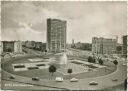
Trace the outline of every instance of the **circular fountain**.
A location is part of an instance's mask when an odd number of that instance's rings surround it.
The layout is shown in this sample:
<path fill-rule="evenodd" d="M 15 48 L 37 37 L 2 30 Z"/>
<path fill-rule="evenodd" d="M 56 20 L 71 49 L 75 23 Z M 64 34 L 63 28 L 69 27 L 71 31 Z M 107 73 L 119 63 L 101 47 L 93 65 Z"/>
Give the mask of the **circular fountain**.
<path fill-rule="evenodd" d="M 65 65 L 69 62 L 68 61 L 66 53 L 63 53 L 62 57 L 60 59 L 60 63 L 61 65 Z"/>

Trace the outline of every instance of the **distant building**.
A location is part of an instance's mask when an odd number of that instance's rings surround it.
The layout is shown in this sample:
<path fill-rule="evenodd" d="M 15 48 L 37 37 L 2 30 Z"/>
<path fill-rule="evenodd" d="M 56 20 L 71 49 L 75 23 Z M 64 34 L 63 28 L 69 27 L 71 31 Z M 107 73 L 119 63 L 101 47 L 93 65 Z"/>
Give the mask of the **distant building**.
<path fill-rule="evenodd" d="M 127 35 L 126 35 L 122 37 L 123 42 L 122 49 L 122 53 L 123 57 L 127 57 Z"/>
<path fill-rule="evenodd" d="M 33 49 L 41 51 L 45 51 L 46 49 L 46 43 L 33 41 L 23 41 L 22 44 L 22 46 L 30 49 Z"/>
<path fill-rule="evenodd" d="M 35 48 L 34 49 L 41 51 L 45 51 L 46 49 L 46 43 L 39 42 L 35 42 Z"/>
<path fill-rule="evenodd" d="M 72 41 L 72 45 L 76 44 L 75 43 L 73 38 Z"/>
<path fill-rule="evenodd" d="M 74 46 L 75 49 L 86 50 L 91 51 L 92 47 L 93 46 L 89 43 L 84 43 L 78 42 L 74 44 L 75 48 Z"/>
<path fill-rule="evenodd" d="M 47 19 L 47 51 L 52 52 L 60 52 L 65 51 L 66 47 L 66 23 L 67 25 L 66 21 L 61 20 L 57 19 L 49 19 L 51 18 Z"/>
<path fill-rule="evenodd" d="M 28 48 L 29 48 L 33 49 L 35 46 L 35 41 L 24 41 L 26 42 L 22 45 L 24 46 Z"/>
<path fill-rule="evenodd" d="M 73 38 L 72 41 L 71 48 L 75 48 L 75 43 Z"/>
<path fill-rule="evenodd" d="M 0 54 L 2 54 L 3 50 L 2 40 L 1 42 L 0 40 Z"/>
<path fill-rule="evenodd" d="M 78 42 L 76 43 L 75 44 L 75 48 L 79 49 L 82 48 L 83 44 L 84 43 Z"/>
<path fill-rule="evenodd" d="M 92 53 L 101 54 L 112 54 L 116 53 L 116 51 L 117 39 L 110 39 L 99 37 L 101 38 L 93 37 L 92 40 Z"/>
<path fill-rule="evenodd" d="M 13 53 L 11 52 L 20 53 L 22 52 L 22 43 L 19 41 L 2 41 L 1 44 L 2 49 L 1 52 L 10 52 Z"/>

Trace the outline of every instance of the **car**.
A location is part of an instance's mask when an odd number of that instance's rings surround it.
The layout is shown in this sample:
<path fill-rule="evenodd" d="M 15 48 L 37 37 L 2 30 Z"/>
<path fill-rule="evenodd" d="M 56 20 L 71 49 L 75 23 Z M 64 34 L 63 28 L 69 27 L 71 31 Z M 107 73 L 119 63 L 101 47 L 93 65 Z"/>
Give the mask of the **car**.
<path fill-rule="evenodd" d="M 44 57 L 44 59 L 49 59 L 49 57 Z"/>
<path fill-rule="evenodd" d="M 12 75 L 8 78 L 13 79 L 15 79 L 15 77 L 16 76 Z"/>
<path fill-rule="evenodd" d="M 39 81 L 39 78 L 37 77 L 33 77 L 32 80 L 35 81 Z"/>
<path fill-rule="evenodd" d="M 63 78 L 61 77 L 57 77 L 54 79 L 58 82 L 62 82 L 63 80 Z"/>
<path fill-rule="evenodd" d="M 98 85 L 98 82 L 92 81 L 88 84 L 91 85 Z"/>
<path fill-rule="evenodd" d="M 119 79 L 116 78 L 112 79 L 112 81 L 119 81 L 117 80 Z"/>
<path fill-rule="evenodd" d="M 74 78 L 72 78 L 71 80 L 70 78 L 70 82 L 78 82 L 78 79 Z"/>
<path fill-rule="evenodd" d="M 74 60 L 74 58 L 69 58 L 69 60 Z"/>

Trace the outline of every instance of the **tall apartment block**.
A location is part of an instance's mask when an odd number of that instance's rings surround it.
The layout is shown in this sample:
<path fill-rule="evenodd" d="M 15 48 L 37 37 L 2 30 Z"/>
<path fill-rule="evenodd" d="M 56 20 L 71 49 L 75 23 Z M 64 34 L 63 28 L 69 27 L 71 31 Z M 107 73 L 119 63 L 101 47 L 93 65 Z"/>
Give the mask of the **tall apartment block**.
<path fill-rule="evenodd" d="M 48 19 L 47 20 L 47 51 L 50 52 L 64 52 L 66 49 L 66 28 L 67 22 L 63 20 L 56 19 L 52 19 L 50 18 Z"/>
<path fill-rule="evenodd" d="M 123 57 L 127 57 L 127 43 L 128 39 L 127 41 L 127 35 L 126 35 L 122 37 L 123 42 L 122 40 L 123 43 L 122 48 L 122 53 Z"/>
<path fill-rule="evenodd" d="M 112 54 L 116 53 L 117 39 L 110 39 L 99 37 L 101 38 L 93 37 L 92 40 L 92 53 L 101 54 Z"/>

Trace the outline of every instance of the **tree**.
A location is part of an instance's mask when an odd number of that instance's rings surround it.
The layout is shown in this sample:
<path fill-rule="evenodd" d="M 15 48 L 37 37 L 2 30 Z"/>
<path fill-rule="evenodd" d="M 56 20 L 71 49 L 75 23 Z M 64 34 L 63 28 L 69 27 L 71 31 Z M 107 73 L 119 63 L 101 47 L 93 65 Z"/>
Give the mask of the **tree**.
<path fill-rule="evenodd" d="M 88 62 L 95 63 L 95 58 L 91 57 L 90 55 L 88 58 Z"/>
<path fill-rule="evenodd" d="M 99 64 L 102 65 L 103 65 L 103 60 L 101 59 L 99 59 Z"/>
<path fill-rule="evenodd" d="M 47 52 L 47 51 L 46 49 L 45 52 L 45 56 Z"/>
<path fill-rule="evenodd" d="M 52 73 L 52 77 L 53 75 L 53 73 L 56 72 L 57 68 L 53 65 L 52 64 L 49 68 L 49 72 Z"/>
<path fill-rule="evenodd" d="M 118 51 L 122 51 L 122 46 L 117 46 L 116 49 Z"/>
<path fill-rule="evenodd" d="M 88 58 L 88 62 L 92 62 L 93 60 L 93 59 L 90 55 Z"/>
<path fill-rule="evenodd" d="M 3 58 L 3 62 L 4 60 L 5 53 L 2 53 L 1 56 Z"/>
<path fill-rule="evenodd" d="M 72 69 L 68 69 L 67 72 L 68 73 L 70 74 L 71 77 Z"/>
<path fill-rule="evenodd" d="M 116 60 L 115 60 L 112 62 L 116 65 L 118 65 L 118 61 Z"/>

